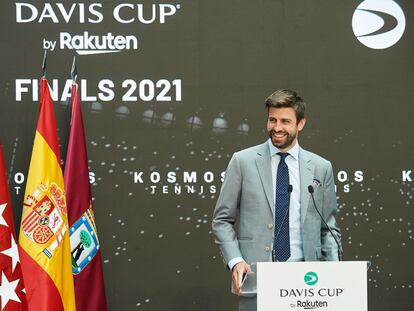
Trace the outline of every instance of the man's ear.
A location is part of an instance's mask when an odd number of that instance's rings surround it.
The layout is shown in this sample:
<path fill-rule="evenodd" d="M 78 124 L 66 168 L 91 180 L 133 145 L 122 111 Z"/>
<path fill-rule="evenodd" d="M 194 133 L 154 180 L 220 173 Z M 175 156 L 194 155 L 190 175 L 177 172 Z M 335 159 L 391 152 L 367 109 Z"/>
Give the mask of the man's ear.
<path fill-rule="evenodd" d="M 306 123 L 306 119 L 304 118 L 302 119 L 298 122 L 298 130 L 301 131 L 304 127 Z"/>

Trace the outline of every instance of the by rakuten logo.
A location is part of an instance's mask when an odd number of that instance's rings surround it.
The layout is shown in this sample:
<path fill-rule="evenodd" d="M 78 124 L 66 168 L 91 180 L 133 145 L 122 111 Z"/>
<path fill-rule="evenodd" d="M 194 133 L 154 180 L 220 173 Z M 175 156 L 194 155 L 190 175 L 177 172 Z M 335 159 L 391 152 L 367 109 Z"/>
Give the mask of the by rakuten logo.
<path fill-rule="evenodd" d="M 61 32 L 59 36 L 59 40 L 51 40 L 43 39 L 43 47 L 44 49 L 53 51 L 58 48 L 61 50 L 75 50 L 77 54 L 82 55 L 112 53 L 119 52 L 123 50 L 138 50 L 138 40 L 136 36 L 130 35 L 114 35 L 110 32 L 104 35 L 93 35 L 86 31 L 83 34 L 73 35 L 67 32 Z"/>

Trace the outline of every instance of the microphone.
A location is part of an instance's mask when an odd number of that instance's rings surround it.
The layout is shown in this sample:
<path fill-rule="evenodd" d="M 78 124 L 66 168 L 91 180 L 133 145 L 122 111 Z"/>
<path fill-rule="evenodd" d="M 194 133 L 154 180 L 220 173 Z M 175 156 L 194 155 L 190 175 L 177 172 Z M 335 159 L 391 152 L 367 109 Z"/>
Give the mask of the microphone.
<path fill-rule="evenodd" d="M 280 233 L 281 229 L 282 228 L 285 221 L 288 213 L 289 211 L 289 206 L 285 213 L 280 227 L 279 228 L 277 233 L 274 239 L 274 243 L 272 253 L 272 261 L 275 262 L 277 261 L 276 258 L 275 242 L 277 239 Z M 293 189 L 293 185 L 289 184 L 288 186 L 289 202 L 290 204 L 290 194 L 292 193 Z"/>
<path fill-rule="evenodd" d="M 331 229 L 328 225 L 319 211 L 315 202 L 314 195 L 313 196 L 314 190 L 314 189 L 312 185 L 309 185 L 308 187 L 308 191 L 310 194 L 311 195 L 314 206 L 315 209 L 326 227 L 332 236 L 336 243 L 338 248 L 338 257 L 339 261 L 343 261 L 343 254 L 342 249 L 339 243 L 339 242 L 333 233 Z"/>

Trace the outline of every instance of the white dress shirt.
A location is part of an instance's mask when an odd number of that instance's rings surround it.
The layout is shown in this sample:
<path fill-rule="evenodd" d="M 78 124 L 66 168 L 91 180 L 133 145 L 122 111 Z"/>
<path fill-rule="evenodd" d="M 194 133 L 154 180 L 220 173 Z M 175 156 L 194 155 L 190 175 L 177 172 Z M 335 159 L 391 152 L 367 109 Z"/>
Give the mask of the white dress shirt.
<path fill-rule="evenodd" d="M 302 240 L 301 228 L 300 205 L 300 182 L 299 159 L 299 146 L 297 141 L 294 146 L 286 152 L 290 153 L 285 160 L 289 170 L 289 182 L 293 188 L 290 198 L 289 213 L 289 223 L 290 245 L 291 257 L 286 261 L 303 261 L 304 259 Z M 272 178 L 273 183 L 274 203 L 276 200 L 276 184 L 277 168 L 280 161 L 280 157 L 277 153 L 281 151 L 272 144 L 271 139 L 268 140 L 271 156 Z"/>

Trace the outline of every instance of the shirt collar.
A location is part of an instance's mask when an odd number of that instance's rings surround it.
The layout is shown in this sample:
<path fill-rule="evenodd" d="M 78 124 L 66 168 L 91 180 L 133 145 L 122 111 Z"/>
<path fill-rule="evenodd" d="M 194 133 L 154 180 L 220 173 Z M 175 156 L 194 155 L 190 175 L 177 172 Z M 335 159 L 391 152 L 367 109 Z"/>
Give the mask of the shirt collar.
<path fill-rule="evenodd" d="M 299 144 L 296 142 L 294 146 L 290 149 L 289 148 L 288 152 L 295 160 L 298 160 L 299 152 Z M 278 152 L 282 152 L 276 147 L 275 147 L 271 141 L 270 137 L 268 140 L 268 142 L 270 153 L 270 154 L 272 157 L 278 153 Z"/>

